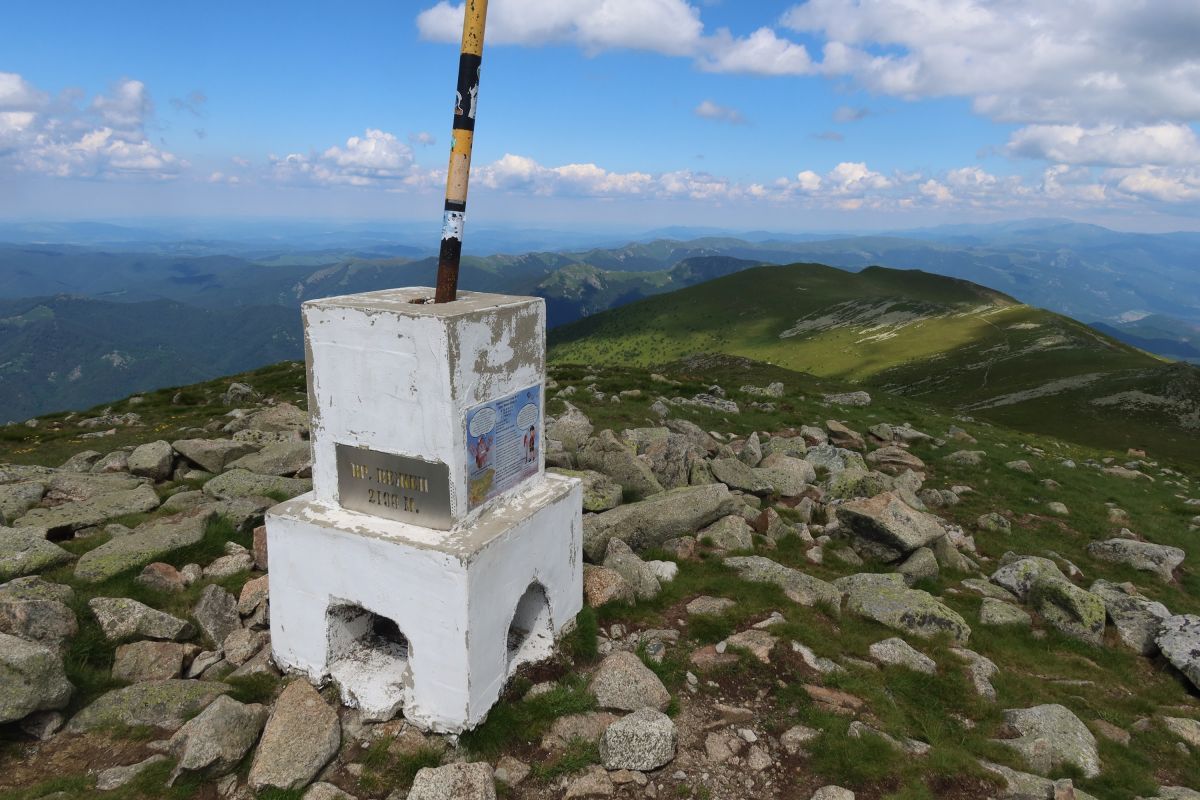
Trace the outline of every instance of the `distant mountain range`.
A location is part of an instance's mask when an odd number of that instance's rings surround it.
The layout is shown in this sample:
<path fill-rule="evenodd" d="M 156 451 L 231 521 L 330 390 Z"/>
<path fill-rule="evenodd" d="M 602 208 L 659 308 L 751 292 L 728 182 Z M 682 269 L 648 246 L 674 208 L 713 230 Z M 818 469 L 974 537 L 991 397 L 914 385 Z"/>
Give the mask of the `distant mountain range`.
<path fill-rule="evenodd" d="M 547 300 L 549 324 L 556 327 L 612 308 L 765 264 L 816 262 L 857 271 L 875 265 L 924 271 L 966 279 L 1091 324 L 1130 345 L 1174 359 L 1200 359 L 1200 234 L 1128 234 L 1060 220 L 1031 220 L 998 225 L 945 227 L 874 236 L 783 235 L 760 232 L 680 238 L 649 237 L 617 246 L 593 246 L 607 234 L 564 234 L 542 231 L 473 231 L 475 247 L 576 241 L 587 246 L 464 258 L 461 282 L 464 289 L 539 295 Z M 168 230 L 152 226 L 134 228 L 97 223 L 0 223 L 0 262 L 0 300 L 32 300 L 49 308 L 71 296 L 72 308 L 103 337 L 124 323 L 100 324 L 107 315 L 128 316 L 125 304 L 159 304 L 162 316 L 186 317 L 180 306 L 202 313 L 195 320 L 223 318 L 222 328 L 249 331 L 278 317 L 297 329 L 296 306 L 306 299 L 408 285 L 433 285 L 436 266 L 425 225 L 326 226 L 283 222 L 267 229 L 200 224 Z M 92 404 L 132 392 L 135 388 L 82 375 L 73 382 L 71 400 L 60 400 L 59 386 L 12 388 L 35 378 L 27 372 L 12 373 L 14 359 L 0 359 L 0 422 L 60 408 Z M 190 355 L 164 347 L 157 379 L 174 385 L 227 373 L 229 368 L 213 366 L 200 374 Z M 88 344 L 59 341 L 51 353 L 37 337 L 25 337 L 26 357 L 36 363 L 80 363 L 94 356 Z M 664 229 L 654 233 L 685 237 L 720 231 Z M 268 327 L 250 341 L 276 340 L 276 330 Z M 9 310 L 2 318 L 19 318 L 26 312 Z M 277 357 L 299 357 L 298 348 Z"/>

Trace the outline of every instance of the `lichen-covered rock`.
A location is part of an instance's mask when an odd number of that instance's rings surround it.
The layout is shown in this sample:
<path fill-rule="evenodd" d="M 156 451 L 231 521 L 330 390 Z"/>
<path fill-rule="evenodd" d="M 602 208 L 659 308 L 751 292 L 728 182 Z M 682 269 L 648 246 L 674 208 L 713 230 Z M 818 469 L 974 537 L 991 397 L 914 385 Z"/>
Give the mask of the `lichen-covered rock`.
<path fill-rule="evenodd" d="M 1174 615 L 1163 621 L 1155 640 L 1163 654 L 1173 666 L 1185 675 L 1195 687 L 1200 688 L 1200 615 Z"/>
<path fill-rule="evenodd" d="M 833 585 L 847 594 L 847 610 L 896 630 L 926 638 L 947 634 L 957 642 L 964 643 L 969 639 L 971 630 L 962 617 L 927 592 L 908 588 L 901 575 L 893 573 L 885 574 L 861 573 L 835 580 Z"/>
<path fill-rule="evenodd" d="M 642 708 L 652 708 L 661 711 L 666 709 L 670 701 L 670 694 L 656 674 L 643 664 L 636 654 L 619 650 L 605 658 L 596 670 L 589 684 L 589 688 L 601 708 L 622 711 L 635 711 Z"/>
<path fill-rule="evenodd" d="M 311 490 L 312 484 L 311 479 L 290 478 L 253 473 L 243 469 L 233 469 L 210 480 L 204 485 L 203 490 L 209 496 L 221 500 L 233 500 L 252 497 L 283 497 L 289 499 Z"/>
<path fill-rule="evenodd" d="M 660 583 L 652 568 L 632 551 L 625 542 L 617 538 L 613 538 L 609 541 L 603 566 L 613 570 L 620 574 L 632 589 L 637 599 L 652 599 L 657 596 L 661 589 Z"/>
<path fill-rule="evenodd" d="M 193 610 L 193 616 L 201 629 L 213 643 L 219 646 L 229 634 L 240 627 L 240 619 L 237 600 L 233 595 L 217 584 L 206 586 Z"/>
<path fill-rule="evenodd" d="M 708 466 L 716 479 L 730 488 L 752 494 L 765 496 L 774 492 L 774 487 L 763 473 L 748 466 L 740 460 L 734 457 L 713 459 Z"/>
<path fill-rule="evenodd" d="M 619 440 L 611 430 L 604 430 L 598 436 L 588 440 L 578 451 L 576 461 L 581 469 L 589 469 L 607 475 L 623 487 L 624 491 L 634 498 L 644 498 L 661 493 L 663 489 L 647 461 L 639 458 L 633 448 Z"/>
<path fill-rule="evenodd" d="M 865 440 L 861 434 L 849 428 L 842 423 L 835 420 L 827 420 L 825 426 L 828 433 L 830 444 L 836 447 L 859 451 L 865 451 Z"/>
<path fill-rule="evenodd" d="M 4 520 L 14 520 L 25 515 L 29 509 L 38 504 L 46 493 L 46 484 L 41 481 L 22 481 L 10 484 L 0 485 L 0 524 L 4 524 Z"/>
<path fill-rule="evenodd" d="M 645 771 L 658 769 L 674 759 L 678 736 L 673 721 L 664 714 L 649 708 L 643 708 L 615 722 L 606 729 L 600 741 L 600 755 L 603 766 L 611 770 L 623 769 Z"/>
<path fill-rule="evenodd" d="M 583 569 L 583 589 L 585 601 L 589 607 L 595 608 L 614 601 L 632 603 L 635 599 L 635 594 L 633 589 L 620 573 L 611 568 L 588 564 L 584 564 Z"/>
<path fill-rule="evenodd" d="M 66 648 L 68 640 L 78 632 L 77 620 L 71 608 L 57 599 L 44 599 L 20 597 L 4 593 L 0 585 L 0 633 L 5 633 L 46 646 L 60 653 Z"/>
<path fill-rule="evenodd" d="M 1088 545 L 1088 552 L 1092 557 L 1108 562 L 1125 564 L 1141 571 L 1151 572 L 1163 580 L 1169 582 L 1173 580 L 1173 571 L 1185 560 L 1186 552 L 1180 548 L 1127 539 L 1115 538 L 1106 541 L 1094 542 Z"/>
<path fill-rule="evenodd" d="M 990 580 L 997 585 L 1009 591 L 1023 602 L 1027 599 L 1034 584 L 1043 578 L 1067 580 L 1054 562 L 1047 558 L 1030 556 L 1009 559 L 1006 554 L 1005 563 L 991 575 Z"/>
<path fill-rule="evenodd" d="M 703 542 L 707 539 L 713 547 L 724 550 L 747 550 L 753 548 L 753 530 L 743 516 L 734 514 L 722 518 L 697 532 L 697 538 Z"/>
<path fill-rule="evenodd" d="M 772 487 L 775 494 L 785 498 L 799 497 L 804 493 L 808 486 L 816 481 L 815 469 L 809 462 L 781 453 L 775 453 L 762 458 L 755 470 L 756 474 Z"/>
<path fill-rule="evenodd" d="M 149 478 L 156 481 L 162 481 L 171 477 L 174 458 L 174 450 L 168 442 L 161 440 L 140 445 L 129 454 L 127 462 L 128 471 L 134 475 Z"/>
<path fill-rule="evenodd" d="M 555 468 L 547 471 L 558 474 L 579 479 L 582 484 L 583 498 L 583 511 L 597 513 L 612 509 L 621 504 L 623 496 L 623 491 L 620 485 L 606 475 L 592 470 L 575 470 L 559 468 Z"/>
<path fill-rule="evenodd" d="M 311 476 L 312 462 L 311 442 L 302 440 L 296 441 L 277 442 L 268 445 L 258 452 L 249 454 L 229 463 L 228 469 L 242 469 L 258 474 L 274 476 L 297 476 L 305 479 Z"/>
<path fill-rule="evenodd" d="M 870 471 L 853 467 L 831 473 L 826 483 L 826 499 L 834 500 L 869 499 L 894 489 L 894 479 L 878 471 Z"/>
<path fill-rule="evenodd" d="M 694 534 L 701 528 L 736 511 L 738 501 L 723 484 L 708 484 L 665 491 L 636 503 L 626 504 L 600 514 L 586 517 L 584 521 L 583 545 L 585 554 L 593 563 L 602 560 L 610 538 L 615 536 L 622 539 L 636 551 L 659 545 L 671 538 Z"/>
<path fill-rule="evenodd" d="M 160 499 L 151 486 L 140 485 L 133 489 L 109 492 L 47 508 L 33 508 L 17 521 L 18 526 L 42 528 L 52 533 L 77 531 L 83 528 L 100 525 L 118 517 L 152 511 L 160 505 Z"/>
<path fill-rule="evenodd" d="M 1102 644 L 1106 618 L 1105 602 L 1100 598 L 1067 581 L 1048 576 L 1035 581 L 1029 594 L 1029 602 L 1047 624 L 1065 634 L 1096 645 Z"/>
<path fill-rule="evenodd" d="M 115 538 L 81 556 L 74 570 L 75 578 L 86 582 L 96 583 L 113 577 L 128 570 L 158 561 L 179 550 L 198 544 L 203 538 L 212 515 L 209 509 L 198 508 L 145 523 L 127 535 Z"/>
<path fill-rule="evenodd" d="M 1171 616 L 1170 611 L 1163 604 L 1135 594 L 1131 585 L 1118 585 L 1102 580 L 1096 580 L 1089 589 L 1104 602 L 1108 617 L 1116 629 L 1119 637 L 1124 644 L 1142 654 L 1149 656 L 1158 652 L 1158 646 L 1155 641 L 1164 620 Z"/>
<path fill-rule="evenodd" d="M 228 692 L 231 687 L 211 681 L 163 680 L 139 683 L 104 694 L 82 710 L 68 723 L 67 731 L 78 733 L 113 727 L 152 727 L 175 731 L 189 719 L 204 709 L 219 696 Z"/>
<path fill-rule="evenodd" d="M 1029 628 L 1032 624 L 1032 620 L 1027 612 L 1009 603 L 989 597 L 985 597 L 982 602 L 980 613 L 980 623 L 989 626 L 1005 626 L 1012 625 Z"/>
<path fill-rule="evenodd" d="M 197 716 L 178 730 L 169 740 L 169 751 L 177 761 L 170 783 L 185 773 L 198 773 L 208 778 L 216 778 L 232 773 L 257 740 L 267 720 L 268 710 L 260 704 L 242 704 L 226 696 L 220 696 Z"/>
<path fill-rule="evenodd" d="M 837 614 L 840 607 L 841 593 L 834 585 L 761 556 L 745 556 L 723 558 L 723 564 L 734 570 L 745 580 L 774 584 L 780 587 L 792 601 L 807 606 L 824 606 Z"/>
<path fill-rule="evenodd" d="M 921 459 L 904 448 L 888 445 L 868 453 L 866 459 L 868 464 L 881 472 L 891 475 L 898 475 L 906 471 L 919 472 L 924 472 L 927 466 Z"/>
<path fill-rule="evenodd" d="M 871 544 L 876 544 L 901 556 L 928 545 L 946 533 L 937 518 L 912 508 L 893 493 L 885 492 L 873 498 L 849 501 L 838 507 L 837 518 L 850 534 Z"/>
<path fill-rule="evenodd" d="M 89 608 L 94 614 L 106 637 L 111 641 L 137 637 L 164 640 L 184 640 L 194 635 L 194 627 L 188 622 L 128 598 L 97 597 L 88 601 Z"/>
<path fill-rule="evenodd" d="M 336 754 L 341 744 L 341 727 L 337 714 L 306 680 L 299 679 L 288 685 L 278 698 L 267 722 L 248 777 L 249 786 L 256 791 L 271 787 L 287 790 L 305 787 Z"/>
<path fill-rule="evenodd" d="M 932 550 L 926 546 L 912 552 L 905 561 L 896 567 L 896 571 L 904 577 L 907 584 L 911 585 L 921 580 L 935 578 L 939 573 L 939 566 L 938 561 Z"/>
<path fill-rule="evenodd" d="M 982 531 L 992 533 L 1006 534 L 1011 532 L 1011 524 L 1007 518 L 996 512 L 989 512 L 982 515 L 976 520 L 976 527 Z"/>
<path fill-rule="evenodd" d="M 1101 764 L 1095 738 L 1082 721 L 1066 707 L 1056 704 L 1048 704 L 1025 709 L 1011 709 L 1004 712 L 1006 723 L 1022 735 L 1018 738 L 999 741 L 1020 753 L 1035 772 L 1046 776 L 1058 768 L 1068 765 L 1079 769 L 1085 777 L 1094 778 L 1100 774 Z"/>
<path fill-rule="evenodd" d="M 221 473 L 229 463 L 256 451 L 257 447 L 251 443 L 226 439 L 189 439 L 172 442 L 173 449 L 189 461 L 205 471 L 215 474 Z"/>
<path fill-rule="evenodd" d="M 71 560 L 73 556 L 67 551 L 55 544 L 46 540 L 44 530 L 24 528 L 0 528 L 0 582 L 28 575 Z"/>
<path fill-rule="evenodd" d="M 564 411 L 551 423 L 546 426 L 545 434 L 547 438 L 560 441 L 568 451 L 578 450 L 592 435 L 594 427 L 589 418 L 580 409 L 566 401 Z"/>
<path fill-rule="evenodd" d="M 861 455 L 848 449 L 828 443 L 810 445 L 803 458 L 817 469 L 823 469 L 832 475 L 847 469 L 855 469 L 867 471 L 866 464 Z"/>
<path fill-rule="evenodd" d="M 0 724 L 17 721 L 37 711 L 60 709 L 66 706 L 73 692 L 73 687 L 66 677 L 62 656 L 51 648 L 0 632 Z"/>
<path fill-rule="evenodd" d="M 901 666 L 919 672 L 932 675 L 937 673 L 937 664 L 932 659 L 916 650 L 902 639 L 895 637 L 871 644 L 868 650 L 871 658 L 880 664 L 892 666 Z"/>
<path fill-rule="evenodd" d="M 170 642 L 141 641 L 124 645 L 117 648 L 112 669 L 112 678 L 129 683 L 134 683 L 155 680 L 167 680 L 181 677 L 185 651 L 184 645 Z"/>

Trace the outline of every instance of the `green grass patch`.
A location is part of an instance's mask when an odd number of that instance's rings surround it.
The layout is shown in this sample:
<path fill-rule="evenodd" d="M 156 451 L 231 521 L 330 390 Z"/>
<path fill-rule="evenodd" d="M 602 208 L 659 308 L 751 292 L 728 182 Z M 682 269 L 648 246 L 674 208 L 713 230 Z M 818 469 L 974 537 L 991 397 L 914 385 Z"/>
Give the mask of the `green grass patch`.
<path fill-rule="evenodd" d="M 493 707 L 484 723 L 463 735 L 460 740 L 463 747 L 475 757 L 491 761 L 503 754 L 507 748 L 517 744 L 529 745 L 538 742 L 557 718 L 567 715 L 586 712 L 595 709 L 595 699 L 587 690 L 582 676 L 574 675 L 566 679 L 549 692 L 527 699 L 503 699 Z"/>

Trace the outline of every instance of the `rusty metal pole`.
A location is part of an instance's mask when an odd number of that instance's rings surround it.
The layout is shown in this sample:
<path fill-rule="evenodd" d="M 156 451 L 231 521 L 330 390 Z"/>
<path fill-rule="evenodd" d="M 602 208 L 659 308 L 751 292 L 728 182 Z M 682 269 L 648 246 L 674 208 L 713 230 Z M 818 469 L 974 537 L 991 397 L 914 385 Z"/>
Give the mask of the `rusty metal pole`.
<path fill-rule="evenodd" d="M 452 302 L 456 299 L 478 96 L 488 0 L 466 0 L 464 24 L 453 127 L 453 140 L 448 171 L 444 216 L 435 299 L 436 303 Z"/>

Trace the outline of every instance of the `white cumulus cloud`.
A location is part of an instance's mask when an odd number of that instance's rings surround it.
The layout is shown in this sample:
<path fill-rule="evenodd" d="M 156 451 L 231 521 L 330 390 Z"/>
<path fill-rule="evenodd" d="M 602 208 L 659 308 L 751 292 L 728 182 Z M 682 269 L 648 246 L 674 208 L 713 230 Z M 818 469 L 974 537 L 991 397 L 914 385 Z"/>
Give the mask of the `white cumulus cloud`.
<path fill-rule="evenodd" d="M 15 73 L 0 73 L 0 168 L 63 177 L 103 178 L 136 176 L 160 179 L 174 177 L 187 165 L 186 161 L 149 140 L 146 129 L 153 116 L 154 106 L 145 84 L 137 80 L 127 79 L 117 82 L 108 93 L 97 95 L 84 105 L 78 92 L 68 92 L 55 101 Z"/>
<path fill-rule="evenodd" d="M 1070 164 L 1108 165 L 1121 166 L 1189 164 L 1200 163 L 1200 142 L 1191 126 L 1175 123 L 1130 127 L 1107 125 L 1086 127 L 1078 125 L 1031 125 L 1014 132 L 1010 138 L 1007 149 L 1011 154 Z"/>

